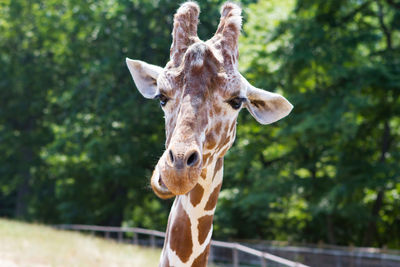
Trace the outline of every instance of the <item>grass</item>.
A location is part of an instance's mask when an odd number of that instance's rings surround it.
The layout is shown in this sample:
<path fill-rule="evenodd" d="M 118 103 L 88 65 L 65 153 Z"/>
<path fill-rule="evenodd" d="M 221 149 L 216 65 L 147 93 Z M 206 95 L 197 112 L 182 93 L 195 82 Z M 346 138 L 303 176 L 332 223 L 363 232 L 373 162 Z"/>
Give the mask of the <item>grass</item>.
<path fill-rule="evenodd" d="M 0 266 L 4 267 L 27 266 L 33 267 L 52 266 L 118 266 L 145 266 L 149 267 L 158 265 L 161 249 L 149 249 L 127 244 L 120 244 L 112 241 L 86 235 L 75 232 L 63 231 L 40 225 L 34 224 L 29 224 L 10 220 L 0 219 Z"/>

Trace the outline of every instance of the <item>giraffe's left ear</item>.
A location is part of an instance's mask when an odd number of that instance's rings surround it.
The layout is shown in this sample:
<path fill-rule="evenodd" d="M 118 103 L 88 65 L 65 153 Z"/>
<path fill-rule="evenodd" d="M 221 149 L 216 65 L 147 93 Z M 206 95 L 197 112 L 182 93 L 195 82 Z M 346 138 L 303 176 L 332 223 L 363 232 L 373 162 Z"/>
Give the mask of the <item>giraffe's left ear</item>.
<path fill-rule="evenodd" d="M 163 70 L 161 67 L 154 65 L 138 60 L 133 60 L 126 57 L 126 62 L 128 67 L 136 86 L 142 95 L 146 98 L 153 99 L 157 94 L 157 78 Z"/>
<path fill-rule="evenodd" d="M 244 78 L 247 91 L 246 95 L 248 100 L 246 107 L 253 116 L 259 123 L 264 124 L 269 124 L 279 120 L 283 118 L 289 114 L 292 110 L 293 106 L 286 98 L 278 94 L 269 92 L 255 87 L 251 85 Z"/>

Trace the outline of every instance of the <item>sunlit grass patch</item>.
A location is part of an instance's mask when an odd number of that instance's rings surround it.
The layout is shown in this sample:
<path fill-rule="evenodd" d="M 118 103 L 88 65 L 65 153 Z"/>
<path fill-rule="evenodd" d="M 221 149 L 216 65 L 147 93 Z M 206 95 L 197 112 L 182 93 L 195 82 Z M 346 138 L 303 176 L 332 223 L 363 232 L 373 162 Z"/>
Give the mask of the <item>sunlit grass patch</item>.
<path fill-rule="evenodd" d="M 57 230 L 44 226 L 0 219 L 0 266 L 107 266 L 157 266 L 161 250 L 159 249 L 153 249 L 143 248 L 127 244 L 121 244 L 111 241 L 74 232 Z"/>

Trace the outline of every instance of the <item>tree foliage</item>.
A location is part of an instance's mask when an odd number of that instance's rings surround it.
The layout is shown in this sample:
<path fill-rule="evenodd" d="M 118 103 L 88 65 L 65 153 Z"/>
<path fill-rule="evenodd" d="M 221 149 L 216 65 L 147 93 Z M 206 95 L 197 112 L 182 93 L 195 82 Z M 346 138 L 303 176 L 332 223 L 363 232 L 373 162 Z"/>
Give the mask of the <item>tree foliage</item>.
<path fill-rule="evenodd" d="M 294 2 L 290 11 L 290 2 L 282 3 L 261 2 L 249 8 L 249 21 L 245 27 L 242 50 L 244 70 L 253 81 L 266 89 L 282 91 L 295 106 L 289 118 L 273 126 L 261 127 L 243 117 L 238 134 L 238 142 L 227 160 L 229 175 L 225 180 L 229 188 L 219 208 L 237 220 L 223 219 L 219 224 L 229 225 L 237 236 L 249 236 L 272 239 L 279 238 L 310 242 L 327 242 L 333 244 L 349 244 L 399 247 L 400 225 L 399 209 L 400 171 L 399 165 L 400 111 L 400 35 L 398 21 L 400 9 L 388 1 L 299 1 Z M 286 18 L 281 10 L 286 7 Z"/>

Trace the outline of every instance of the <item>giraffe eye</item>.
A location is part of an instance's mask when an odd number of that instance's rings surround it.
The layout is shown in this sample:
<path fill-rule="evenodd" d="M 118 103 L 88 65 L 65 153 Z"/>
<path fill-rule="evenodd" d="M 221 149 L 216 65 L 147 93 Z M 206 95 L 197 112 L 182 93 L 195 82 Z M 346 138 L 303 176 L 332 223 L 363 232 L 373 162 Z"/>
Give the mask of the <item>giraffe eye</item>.
<path fill-rule="evenodd" d="M 160 103 L 161 106 L 164 107 L 168 101 L 169 99 L 169 98 L 162 94 L 160 94 L 155 97 L 155 98 L 159 99 Z"/>
<path fill-rule="evenodd" d="M 231 105 L 232 108 L 236 110 L 240 108 L 241 108 L 243 102 L 246 101 L 246 98 L 238 97 L 234 97 L 236 98 L 231 99 L 226 102 L 230 105 Z"/>

